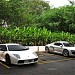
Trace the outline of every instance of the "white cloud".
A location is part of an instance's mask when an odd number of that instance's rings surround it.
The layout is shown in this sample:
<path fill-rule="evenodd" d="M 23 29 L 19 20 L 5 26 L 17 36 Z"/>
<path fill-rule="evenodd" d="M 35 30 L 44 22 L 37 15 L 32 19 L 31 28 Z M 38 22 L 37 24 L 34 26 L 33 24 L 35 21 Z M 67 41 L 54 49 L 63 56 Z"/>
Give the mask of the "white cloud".
<path fill-rule="evenodd" d="M 49 4 L 54 6 L 55 7 L 61 7 L 59 6 L 69 5 L 69 1 L 67 0 L 43 0 L 49 2 Z M 75 1 L 75 0 L 71 0 L 71 1 Z"/>

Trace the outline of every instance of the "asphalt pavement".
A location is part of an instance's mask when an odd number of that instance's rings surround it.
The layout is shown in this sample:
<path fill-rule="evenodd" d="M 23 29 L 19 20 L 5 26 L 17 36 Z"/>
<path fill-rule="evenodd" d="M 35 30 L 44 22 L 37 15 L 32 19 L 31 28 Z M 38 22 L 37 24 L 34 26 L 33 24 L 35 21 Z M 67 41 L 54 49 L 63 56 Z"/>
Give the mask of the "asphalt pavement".
<path fill-rule="evenodd" d="M 15 65 L 9 65 L 4 62 L 0 61 L 0 75 L 75 75 L 75 58 L 73 57 L 65 57 L 61 55 L 55 54 L 46 53 L 45 50 L 45 46 L 29 46 L 30 49 L 36 51 L 34 52 L 38 52 L 39 60 L 38 58 L 38 63 L 37 64 L 23 65 L 19 66 Z"/>
<path fill-rule="evenodd" d="M 37 64 L 23 65 L 19 66 L 15 65 L 8 65 L 5 63 L 1 62 L 0 65 L 0 75 L 75 75 L 75 58 L 65 57 L 61 56 L 63 55 L 58 55 L 54 54 L 44 53 L 40 52 L 39 55 L 39 60 Z"/>

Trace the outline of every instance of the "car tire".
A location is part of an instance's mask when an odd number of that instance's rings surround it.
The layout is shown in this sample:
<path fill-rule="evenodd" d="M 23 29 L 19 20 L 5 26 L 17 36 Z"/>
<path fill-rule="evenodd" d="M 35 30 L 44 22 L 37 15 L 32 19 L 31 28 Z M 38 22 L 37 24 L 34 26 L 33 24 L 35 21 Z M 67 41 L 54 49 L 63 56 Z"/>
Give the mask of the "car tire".
<path fill-rule="evenodd" d="M 46 45 L 45 50 L 45 52 L 49 53 L 50 52 L 48 47 Z"/>
<path fill-rule="evenodd" d="M 63 56 L 68 57 L 69 55 L 69 51 L 68 50 L 64 50 L 63 52 Z"/>
<path fill-rule="evenodd" d="M 10 56 L 7 54 L 6 53 L 5 59 L 7 64 L 11 64 Z"/>

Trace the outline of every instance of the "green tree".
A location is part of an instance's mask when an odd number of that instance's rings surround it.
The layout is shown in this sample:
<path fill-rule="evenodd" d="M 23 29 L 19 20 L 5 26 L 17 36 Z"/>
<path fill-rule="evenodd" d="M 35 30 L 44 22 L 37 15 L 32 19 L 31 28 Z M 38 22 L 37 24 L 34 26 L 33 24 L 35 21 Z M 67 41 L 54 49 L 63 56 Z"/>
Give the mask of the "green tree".
<path fill-rule="evenodd" d="M 60 8 L 55 8 L 51 9 L 44 13 L 41 13 L 43 14 L 39 17 L 38 22 L 39 22 L 41 23 L 37 26 L 40 27 L 45 27 L 49 30 L 54 31 L 62 31 L 74 33 L 74 28 L 73 27 L 75 27 L 75 10 L 75 6 L 71 5 L 66 5 L 68 6 L 58 7 Z M 73 30 L 71 29 L 73 28 Z M 74 25 L 74 26 L 73 26 L 73 25 Z"/>
<path fill-rule="evenodd" d="M 41 0 L 7 0 L 9 1 L 5 0 L 1 0 L 0 3 L 0 20 L 4 20 L 8 22 L 8 24 L 17 25 L 17 26 L 24 25 L 29 25 L 35 23 L 36 23 L 37 17 L 38 16 L 42 13 L 49 9 L 50 8 L 49 4 Z"/>

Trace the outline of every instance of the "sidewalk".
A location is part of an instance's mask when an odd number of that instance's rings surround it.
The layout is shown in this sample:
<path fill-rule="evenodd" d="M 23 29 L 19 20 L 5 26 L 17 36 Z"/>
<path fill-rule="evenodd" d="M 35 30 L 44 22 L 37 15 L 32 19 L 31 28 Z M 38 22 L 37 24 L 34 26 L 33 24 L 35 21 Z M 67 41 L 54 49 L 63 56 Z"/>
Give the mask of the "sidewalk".
<path fill-rule="evenodd" d="M 28 46 L 30 49 L 35 51 L 36 52 L 45 52 L 45 46 Z"/>

